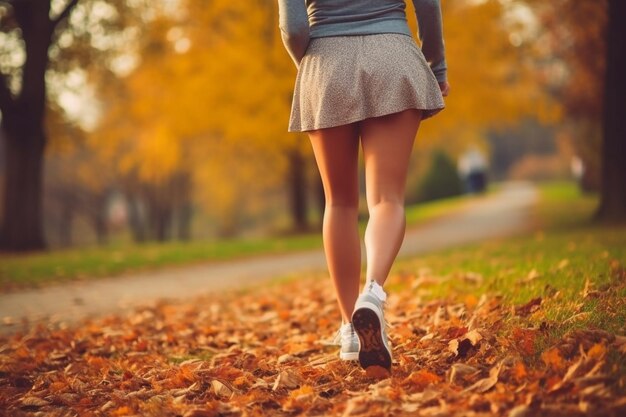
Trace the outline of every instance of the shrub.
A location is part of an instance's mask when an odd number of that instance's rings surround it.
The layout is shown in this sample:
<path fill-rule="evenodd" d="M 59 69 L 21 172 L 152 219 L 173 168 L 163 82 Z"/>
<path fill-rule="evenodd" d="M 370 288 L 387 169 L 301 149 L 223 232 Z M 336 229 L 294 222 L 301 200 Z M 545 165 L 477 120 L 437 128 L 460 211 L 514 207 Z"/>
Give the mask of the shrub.
<path fill-rule="evenodd" d="M 453 196 L 462 194 L 463 188 L 455 163 L 445 152 L 438 150 L 431 155 L 431 164 L 430 168 L 421 182 L 419 189 L 419 201 L 429 201 Z"/>

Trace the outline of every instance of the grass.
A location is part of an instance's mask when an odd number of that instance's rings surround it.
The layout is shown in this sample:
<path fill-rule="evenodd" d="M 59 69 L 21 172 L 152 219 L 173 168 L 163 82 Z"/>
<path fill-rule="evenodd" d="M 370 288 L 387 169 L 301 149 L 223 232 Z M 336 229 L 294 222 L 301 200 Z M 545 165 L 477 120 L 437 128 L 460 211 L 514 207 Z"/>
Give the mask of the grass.
<path fill-rule="evenodd" d="M 408 226 L 416 225 L 435 218 L 446 216 L 464 208 L 468 204 L 469 204 L 484 196 L 469 196 L 465 195 L 461 196 L 450 197 L 422 204 L 418 204 L 407 207 L 406 212 L 406 220 Z"/>
<path fill-rule="evenodd" d="M 213 241 L 176 242 L 135 244 L 115 244 L 99 247 L 68 249 L 21 255 L 0 255 L 0 291 L 70 280 L 115 276 L 139 271 L 211 261 L 225 261 L 253 256 L 283 253 L 321 248 L 322 244 L 320 232 L 307 234 L 249 239 L 236 239 Z M 407 224 L 412 227 L 462 208 L 464 204 L 471 203 L 474 197 L 461 196 L 407 207 Z"/>
<path fill-rule="evenodd" d="M 540 297 L 542 301 L 541 308 L 522 320 L 514 314 L 505 319 L 504 332 L 521 325 L 547 329 L 537 341 L 539 353 L 552 344 L 566 333 L 573 330 L 595 328 L 618 334 L 623 333 L 626 322 L 626 227 L 595 224 L 590 221 L 597 204 L 596 197 L 581 194 L 573 183 L 552 183 L 540 186 L 540 201 L 534 213 L 538 230 L 531 235 L 489 241 L 451 250 L 440 251 L 420 258 L 398 262 L 394 268 L 394 279 L 390 280 L 391 290 L 406 290 L 403 277 L 416 274 L 423 276 L 424 285 L 415 290 L 424 299 L 454 299 L 460 302 L 474 301 L 483 293 L 501 297 L 501 301 L 512 308 Z"/>

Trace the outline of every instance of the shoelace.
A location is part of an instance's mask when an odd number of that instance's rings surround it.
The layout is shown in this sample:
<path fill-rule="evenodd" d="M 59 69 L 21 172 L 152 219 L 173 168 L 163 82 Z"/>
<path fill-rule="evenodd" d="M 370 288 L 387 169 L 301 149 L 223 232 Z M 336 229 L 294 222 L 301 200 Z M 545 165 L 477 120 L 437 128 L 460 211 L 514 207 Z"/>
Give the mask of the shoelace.
<path fill-rule="evenodd" d="M 351 332 L 345 332 L 347 333 L 342 332 L 341 328 L 336 331 L 336 332 L 331 342 L 331 345 L 334 345 L 341 346 L 344 338 L 348 339 L 349 338 L 354 337 L 355 334 L 353 328 Z"/>
<path fill-rule="evenodd" d="M 372 292 L 370 293 L 374 294 L 384 305 L 387 299 L 387 295 L 381 287 L 377 285 L 375 287 L 375 281 L 369 281 L 367 291 Z"/>

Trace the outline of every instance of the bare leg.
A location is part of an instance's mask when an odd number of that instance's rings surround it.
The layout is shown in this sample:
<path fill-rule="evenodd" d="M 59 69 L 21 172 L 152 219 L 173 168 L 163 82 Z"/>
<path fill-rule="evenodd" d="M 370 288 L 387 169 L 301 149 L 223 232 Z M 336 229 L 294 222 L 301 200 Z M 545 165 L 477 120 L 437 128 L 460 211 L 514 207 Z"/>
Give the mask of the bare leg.
<path fill-rule="evenodd" d="M 359 132 L 357 123 L 308 132 L 322 180 L 325 194 L 326 202 L 323 220 L 323 241 L 329 272 L 334 283 L 344 324 L 350 321 L 359 290 L 361 259 L 358 225 L 358 205 L 359 201 L 358 180 L 358 166 Z"/>
<path fill-rule="evenodd" d="M 367 261 L 367 280 L 374 280 L 383 286 L 404 238 L 406 223 L 404 207 L 406 178 L 410 154 L 421 119 L 421 110 L 411 109 L 397 113 L 375 118 L 366 119 L 361 122 L 361 138 L 365 163 L 367 204 L 370 216 L 365 234 L 365 241 Z"/>

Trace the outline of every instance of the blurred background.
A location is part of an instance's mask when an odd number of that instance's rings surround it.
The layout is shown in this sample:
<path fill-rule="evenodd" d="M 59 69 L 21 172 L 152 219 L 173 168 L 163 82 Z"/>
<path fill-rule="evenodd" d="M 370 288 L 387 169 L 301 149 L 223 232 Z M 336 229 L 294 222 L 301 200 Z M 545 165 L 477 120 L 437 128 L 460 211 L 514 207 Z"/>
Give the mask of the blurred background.
<path fill-rule="evenodd" d="M 281 42 L 276 1 L 178 0 L 0 0 L 0 106 L 2 121 L 0 148 L 1 244 L 2 251 L 34 251 L 102 246 L 117 247 L 154 242 L 192 242 L 311 233 L 317 236 L 324 203 L 320 180 L 306 135 L 286 132 L 296 70 Z M 601 157 L 608 0 L 442 0 L 442 7 L 451 92 L 444 111 L 421 125 L 412 159 L 407 195 L 408 205 L 465 193 L 481 193 L 492 183 L 507 180 L 575 180 L 583 192 L 594 193 L 601 189 Z M 407 2 L 407 18 L 414 33 L 418 32 L 411 2 Z"/>

